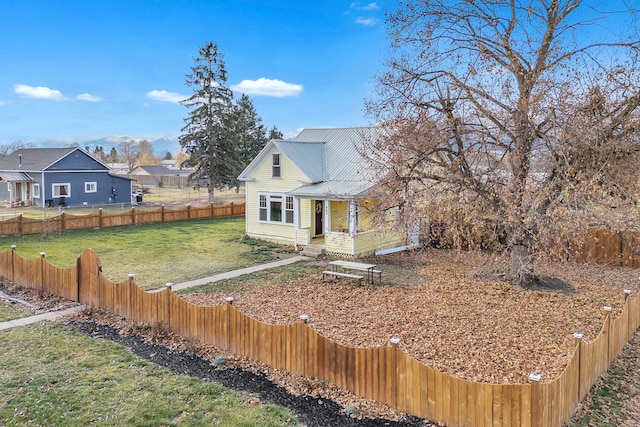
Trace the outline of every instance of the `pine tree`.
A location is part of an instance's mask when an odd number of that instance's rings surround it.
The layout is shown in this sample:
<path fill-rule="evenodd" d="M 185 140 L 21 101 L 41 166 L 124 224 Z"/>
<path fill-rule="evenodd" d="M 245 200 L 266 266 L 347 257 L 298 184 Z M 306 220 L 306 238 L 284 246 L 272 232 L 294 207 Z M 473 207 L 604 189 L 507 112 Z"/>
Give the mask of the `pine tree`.
<path fill-rule="evenodd" d="M 283 135 L 281 131 L 274 125 L 270 130 L 268 139 L 270 140 L 275 139 L 283 139 Z"/>
<path fill-rule="evenodd" d="M 190 155 L 187 165 L 197 169 L 189 178 L 198 186 L 207 186 L 210 202 L 214 201 L 214 189 L 222 189 L 236 184 L 238 158 L 232 123 L 234 110 L 233 105 L 233 93 L 227 86 L 227 74 L 222 53 L 219 53 L 217 43 L 207 42 L 199 51 L 199 56 L 193 59 L 195 64 L 191 67 L 191 73 L 187 74 L 185 84 L 193 89 L 193 95 L 180 103 L 191 110 L 186 120 L 179 141 L 186 153 Z"/>
<path fill-rule="evenodd" d="M 234 137 L 237 141 L 238 157 L 239 161 L 237 165 L 236 176 L 238 176 L 242 171 L 257 155 L 268 142 L 266 129 L 257 113 L 253 104 L 247 95 L 243 94 L 234 107 L 235 112 L 234 119 Z"/>

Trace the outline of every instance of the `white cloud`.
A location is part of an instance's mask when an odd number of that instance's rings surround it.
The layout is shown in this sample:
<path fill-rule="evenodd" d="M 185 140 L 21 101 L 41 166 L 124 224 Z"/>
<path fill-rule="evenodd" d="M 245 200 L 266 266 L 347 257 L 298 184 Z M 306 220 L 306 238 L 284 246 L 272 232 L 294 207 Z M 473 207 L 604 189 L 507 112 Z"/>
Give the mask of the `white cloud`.
<path fill-rule="evenodd" d="M 188 96 L 173 92 L 169 92 L 165 90 L 153 90 L 145 94 L 147 97 L 154 100 L 162 102 L 178 103 L 188 98 Z"/>
<path fill-rule="evenodd" d="M 41 86 L 34 87 L 32 86 L 21 84 L 14 84 L 14 92 L 19 95 L 23 98 L 38 99 L 43 99 L 59 101 L 63 101 L 68 100 L 60 91 Z"/>
<path fill-rule="evenodd" d="M 102 102 L 104 98 L 99 97 L 86 93 L 76 96 L 76 100 L 91 102 Z"/>
<path fill-rule="evenodd" d="M 350 9 L 365 10 L 376 10 L 380 9 L 380 6 L 378 6 L 377 2 L 371 2 L 364 6 L 360 6 L 358 2 L 352 2 L 350 5 Z"/>
<path fill-rule="evenodd" d="M 259 78 L 258 80 L 242 80 L 239 84 L 230 86 L 232 90 L 249 95 L 265 96 L 279 98 L 298 96 L 303 90 L 303 86 L 298 84 L 287 83 L 280 80 L 276 80 L 263 78 Z"/>
<path fill-rule="evenodd" d="M 363 17 L 360 17 L 356 18 L 355 23 L 366 26 L 371 26 L 376 25 L 379 21 L 379 19 L 371 17 L 366 17 L 368 18 Z"/>

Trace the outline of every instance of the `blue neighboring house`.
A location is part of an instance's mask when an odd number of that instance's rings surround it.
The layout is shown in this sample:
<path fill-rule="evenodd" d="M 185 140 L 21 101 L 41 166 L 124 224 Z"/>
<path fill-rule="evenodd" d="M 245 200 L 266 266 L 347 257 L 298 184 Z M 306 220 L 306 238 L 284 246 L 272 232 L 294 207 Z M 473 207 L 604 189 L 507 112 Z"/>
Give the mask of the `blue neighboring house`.
<path fill-rule="evenodd" d="M 110 168 L 77 146 L 66 148 L 29 148 L 17 150 L 10 154 L 0 158 L 0 201 L 4 201 L 12 206 L 76 206 L 115 203 L 131 203 L 132 179 L 110 173 Z"/>

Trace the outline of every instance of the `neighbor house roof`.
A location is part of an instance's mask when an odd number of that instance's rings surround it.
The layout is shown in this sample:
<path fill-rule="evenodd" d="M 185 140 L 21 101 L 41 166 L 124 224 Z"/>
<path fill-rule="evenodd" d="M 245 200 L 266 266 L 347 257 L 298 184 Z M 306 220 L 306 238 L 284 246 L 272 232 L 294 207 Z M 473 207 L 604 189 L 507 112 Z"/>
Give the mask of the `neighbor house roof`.
<path fill-rule="evenodd" d="M 133 169 L 129 174 L 134 175 L 142 175 L 165 176 L 188 175 L 194 172 L 194 169 L 187 168 L 179 169 L 171 169 L 164 166 L 158 165 L 141 165 Z"/>
<path fill-rule="evenodd" d="M 64 148 L 27 148 L 19 149 L 8 155 L 0 157 L 0 170 L 7 171 L 23 171 L 38 172 L 45 171 L 51 166 L 61 160 L 75 151 L 79 151 L 90 157 L 106 168 L 108 167 L 78 147 L 66 147 Z"/>

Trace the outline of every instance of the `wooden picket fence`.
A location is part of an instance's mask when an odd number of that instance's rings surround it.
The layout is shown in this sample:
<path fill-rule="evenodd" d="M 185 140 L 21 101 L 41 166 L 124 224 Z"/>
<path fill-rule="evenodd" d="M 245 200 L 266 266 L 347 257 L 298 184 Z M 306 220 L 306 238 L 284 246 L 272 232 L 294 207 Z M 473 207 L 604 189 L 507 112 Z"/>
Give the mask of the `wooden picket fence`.
<path fill-rule="evenodd" d="M 121 283 L 113 283 L 102 275 L 98 257 L 92 249 L 85 250 L 78 259 L 76 267 L 62 269 L 49 264 L 43 253 L 39 259 L 25 260 L 14 249 L 0 254 L 0 275 L 16 282 L 96 308 L 103 308 L 113 313 L 138 322 L 168 325 L 177 333 L 262 362 L 274 368 L 313 378 L 321 378 L 363 397 L 385 403 L 395 409 L 450 426 L 517 426 L 540 427 L 561 426 L 570 418 L 597 378 L 607 370 L 610 364 L 640 325 L 640 298 L 625 291 L 625 303 L 620 315 L 614 319 L 607 311 L 601 331 L 593 341 L 587 342 L 577 336 L 574 352 L 562 374 L 558 378 L 521 384 L 491 384 L 469 381 L 441 373 L 423 364 L 402 351 L 396 341 L 385 347 L 371 348 L 356 348 L 339 344 L 319 334 L 303 321 L 286 325 L 266 324 L 243 314 L 230 303 L 214 306 L 199 306 L 183 300 L 168 287 L 160 292 L 146 292 L 136 285 L 132 277 Z"/>
<path fill-rule="evenodd" d="M 236 216 L 245 216 L 245 203 L 239 204 L 230 203 L 226 205 L 210 205 L 202 207 L 193 207 L 189 205 L 179 209 L 167 209 L 163 206 L 152 210 L 138 210 L 134 208 L 120 213 L 104 213 L 102 209 L 87 215 L 74 215 L 63 212 L 55 217 L 39 219 L 26 218 L 21 214 L 14 218 L 0 221 L 0 235 L 15 235 L 19 236 L 33 234 L 39 234 L 84 229 L 106 228 L 120 226 L 128 226 L 152 223 L 159 223 Z"/>

